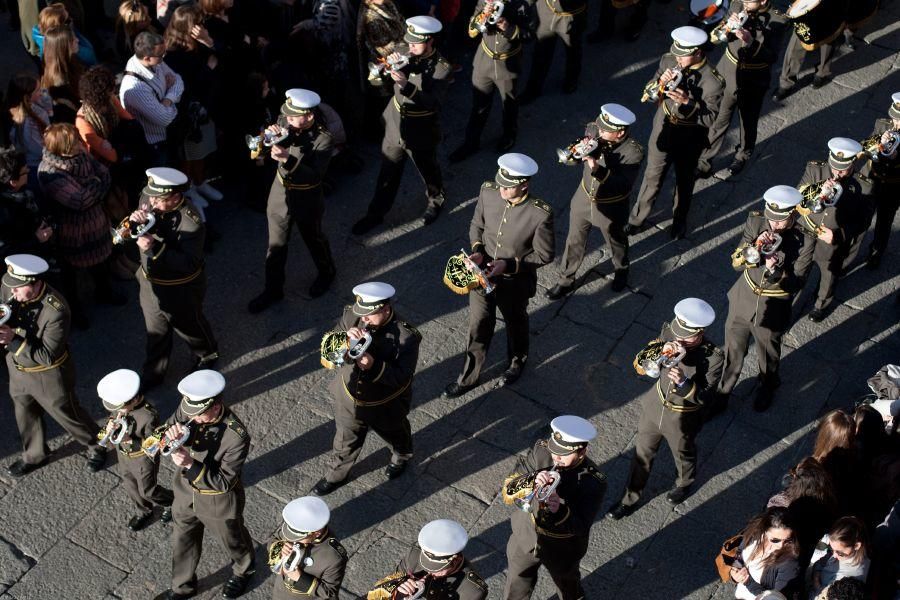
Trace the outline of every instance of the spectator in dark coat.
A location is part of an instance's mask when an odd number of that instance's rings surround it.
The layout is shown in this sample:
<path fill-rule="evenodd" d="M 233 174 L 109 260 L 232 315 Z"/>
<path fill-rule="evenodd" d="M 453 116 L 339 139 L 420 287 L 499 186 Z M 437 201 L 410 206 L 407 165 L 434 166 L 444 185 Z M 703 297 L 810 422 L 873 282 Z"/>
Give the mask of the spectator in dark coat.
<path fill-rule="evenodd" d="M 13 254 L 32 254 L 47 259 L 51 258 L 53 230 L 41 213 L 33 195 L 26 187 L 29 169 L 25 162 L 24 154 L 12 148 L 0 148 L 0 261 Z"/>

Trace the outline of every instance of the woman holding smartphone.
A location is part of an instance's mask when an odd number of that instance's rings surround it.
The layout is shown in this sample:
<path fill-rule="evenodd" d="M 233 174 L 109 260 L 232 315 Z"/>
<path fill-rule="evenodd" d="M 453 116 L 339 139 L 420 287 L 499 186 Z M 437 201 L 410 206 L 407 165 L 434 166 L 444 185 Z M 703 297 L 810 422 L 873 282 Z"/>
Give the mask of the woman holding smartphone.
<path fill-rule="evenodd" d="M 794 528 L 791 514 L 788 509 L 773 506 L 750 521 L 742 533 L 743 539 L 740 552 L 731 569 L 731 579 L 736 583 L 735 598 L 741 600 L 755 600 L 757 596 L 767 591 L 783 592 L 796 580 L 799 570 L 797 546 L 794 537 Z"/>

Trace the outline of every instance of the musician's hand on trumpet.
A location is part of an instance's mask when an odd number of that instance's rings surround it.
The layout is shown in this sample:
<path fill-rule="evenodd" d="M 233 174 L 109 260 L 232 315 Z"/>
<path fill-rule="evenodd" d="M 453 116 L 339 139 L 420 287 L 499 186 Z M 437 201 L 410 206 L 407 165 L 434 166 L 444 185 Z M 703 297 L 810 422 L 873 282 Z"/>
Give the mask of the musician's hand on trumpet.
<path fill-rule="evenodd" d="M 359 368 L 365 371 L 369 370 L 374 364 L 374 357 L 366 351 L 356 361 L 356 363 Z M 346 333 L 350 341 L 364 339 L 366 333 L 364 329 L 357 327 L 351 327 Z"/>
<path fill-rule="evenodd" d="M 588 166 L 592 172 L 597 167 L 599 163 L 598 159 L 590 155 L 584 157 L 584 161 Z"/>
<path fill-rule="evenodd" d="M 413 596 L 415 594 L 419 591 L 419 587 L 421 583 L 419 580 L 409 577 L 397 587 L 397 591 L 405 597 Z"/>
<path fill-rule="evenodd" d="M 287 563 L 288 558 L 291 554 L 295 545 L 291 543 L 283 543 L 281 550 L 282 565 L 279 571 L 280 574 L 293 581 L 298 581 L 302 573 L 302 564 L 292 571 L 285 571 L 285 566 Z"/>
<path fill-rule="evenodd" d="M 562 503 L 561 499 L 554 490 L 547 499 L 543 501 L 542 507 L 552 513 L 556 513 L 559 509 Z M 542 471 L 536 475 L 535 482 L 535 487 L 538 488 L 551 484 L 554 480 L 554 476 L 548 471 Z"/>
<path fill-rule="evenodd" d="M 7 325 L 0 325 L 0 345 L 6 346 L 12 341 L 15 336 L 15 332 Z"/>
<path fill-rule="evenodd" d="M 470 260 L 474 263 L 479 266 L 483 263 L 484 257 L 482 253 L 479 252 L 475 252 L 467 256 Z"/>
<path fill-rule="evenodd" d="M 488 269 L 489 269 L 486 275 L 489 279 L 501 275 L 506 272 L 507 266 L 507 262 L 502 259 L 495 259 L 487 264 Z"/>
<path fill-rule="evenodd" d="M 674 89 L 665 91 L 665 96 L 678 104 L 683 105 L 687 104 L 690 100 L 690 99 L 686 91 L 680 88 L 676 88 Z"/>
<path fill-rule="evenodd" d="M 189 452 L 183 445 L 175 450 L 169 455 L 177 466 L 187 469 L 191 467 L 193 463 L 193 457 L 192 459 Z M 187 429 L 187 425 L 176 422 L 166 430 L 164 436 L 165 440 L 172 442 L 181 439 Z"/>
<path fill-rule="evenodd" d="M 389 73 L 394 82 L 401 87 L 405 86 L 408 81 L 407 75 L 400 69 L 392 69 Z M 401 55 L 396 52 L 390 54 L 386 59 L 390 62 L 396 62 L 401 60 Z"/>
<path fill-rule="evenodd" d="M 495 25 L 500 32 L 505 32 L 509 29 L 510 25 L 508 20 L 504 17 L 499 17 L 496 22 Z"/>
<path fill-rule="evenodd" d="M 667 374 L 667 378 L 678 387 L 682 386 L 686 382 L 687 378 L 683 371 L 681 370 L 679 366 L 674 366 L 668 370 Z"/>
<path fill-rule="evenodd" d="M 817 238 L 822 241 L 828 244 L 834 244 L 834 233 L 832 229 L 824 226 L 825 225 L 820 225 L 816 230 Z"/>

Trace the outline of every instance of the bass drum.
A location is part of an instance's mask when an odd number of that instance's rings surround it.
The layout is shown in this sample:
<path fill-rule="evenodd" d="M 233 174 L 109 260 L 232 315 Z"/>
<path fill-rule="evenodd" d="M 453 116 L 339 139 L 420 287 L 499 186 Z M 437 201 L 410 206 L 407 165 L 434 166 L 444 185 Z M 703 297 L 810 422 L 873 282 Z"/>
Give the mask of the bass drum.
<path fill-rule="evenodd" d="M 879 0 L 851 0 L 848 5 L 845 20 L 847 28 L 854 32 L 861 28 L 877 11 L 879 4 Z"/>
<path fill-rule="evenodd" d="M 820 46 L 832 42 L 842 33 L 849 4 L 858 0 L 795 0 L 790 6 L 786 13 L 803 48 L 808 51 L 814 50 Z"/>

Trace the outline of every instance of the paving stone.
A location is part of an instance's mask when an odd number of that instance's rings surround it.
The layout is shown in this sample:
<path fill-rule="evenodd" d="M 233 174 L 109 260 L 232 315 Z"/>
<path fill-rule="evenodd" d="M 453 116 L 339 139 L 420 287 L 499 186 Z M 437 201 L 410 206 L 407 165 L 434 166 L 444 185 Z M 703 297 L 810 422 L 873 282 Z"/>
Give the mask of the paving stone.
<path fill-rule="evenodd" d="M 507 453 L 476 439 L 460 436 L 446 449 L 434 456 L 428 468 L 428 473 L 437 479 L 480 500 L 487 506 L 499 492 L 506 476 L 515 468 L 515 458 Z"/>
<path fill-rule="evenodd" d="M 472 416 L 460 425 L 462 431 L 494 446 L 515 454 L 528 449 L 541 433 L 547 431 L 550 421 L 558 415 L 553 411 L 520 395 L 512 388 L 503 388 L 489 392 L 485 396 Z"/>
<path fill-rule="evenodd" d="M 9 589 L 9 593 L 15 598 L 52 598 L 57 596 L 60 590 L 65 590 L 66 597 L 75 600 L 92 600 L 113 590 L 126 574 L 85 549 L 65 539 L 60 539 L 47 554 L 14 585 Z M 89 573 L 90 577 L 84 577 L 84 573 Z"/>
<path fill-rule="evenodd" d="M 407 553 L 411 543 L 404 542 L 383 533 L 372 537 L 370 542 L 365 548 L 361 548 L 347 565 L 343 587 L 352 593 L 355 597 L 364 596 L 373 586 L 375 582 L 388 575 L 395 572 L 401 560 Z M 414 533 L 419 533 L 417 528 Z"/>
<path fill-rule="evenodd" d="M 13 544 L 4 539 L 0 538 L 0 593 L 5 592 L 25 575 L 35 565 L 35 561 L 23 553 Z M 4 594 L 3 598 L 9 597 Z"/>

